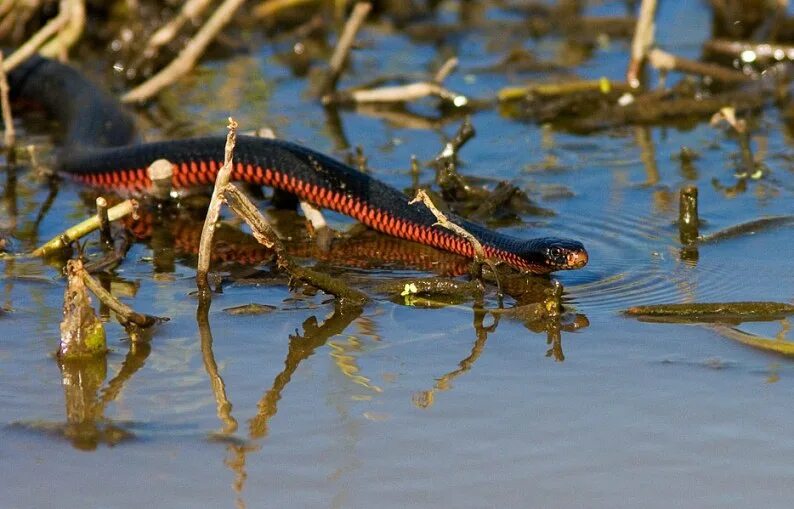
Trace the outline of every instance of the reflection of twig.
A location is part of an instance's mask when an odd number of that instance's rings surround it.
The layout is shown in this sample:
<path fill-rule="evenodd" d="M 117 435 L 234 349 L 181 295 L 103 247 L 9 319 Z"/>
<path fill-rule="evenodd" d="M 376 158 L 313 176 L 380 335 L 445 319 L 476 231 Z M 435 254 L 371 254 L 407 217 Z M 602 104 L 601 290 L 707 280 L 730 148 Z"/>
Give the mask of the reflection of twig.
<path fill-rule="evenodd" d="M 338 368 L 343 374 L 354 383 L 373 391 L 379 393 L 383 391 L 383 389 L 373 384 L 371 380 L 364 375 L 360 374 L 361 370 L 356 361 L 356 357 L 347 353 L 351 350 L 359 351 L 361 346 L 361 342 L 359 338 L 353 335 L 348 335 L 347 340 L 344 342 L 333 340 L 327 343 L 331 350 L 330 354 Z"/>
<path fill-rule="evenodd" d="M 388 123 L 403 129 L 434 130 L 439 130 L 446 124 L 456 119 L 455 115 L 445 115 L 438 117 L 433 117 L 421 115 L 404 109 L 389 107 L 389 105 L 365 104 L 356 105 L 354 110 L 357 114 L 381 119 Z"/>
<path fill-rule="evenodd" d="M 751 235 L 760 231 L 783 226 L 794 225 L 794 215 L 786 215 L 782 216 L 773 216 L 756 219 L 748 222 L 728 227 L 713 233 L 699 237 L 698 241 L 700 244 L 717 242 L 743 235 Z"/>
<path fill-rule="evenodd" d="M 739 329 L 722 324 L 715 324 L 708 326 L 722 336 L 748 346 L 770 352 L 781 354 L 789 357 L 794 356 L 794 342 L 785 340 L 778 337 L 774 338 L 767 338 L 746 332 Z"/>
<path fill-rule="evenodd" d="M 102 392 L 102 405 L 106 406 L 117 399 L 127 381 L 138 371 L 143 367 L 151 351 L 151 346 L 149 342 L 131 342 L 128 352 L 117 375 L 109 381 L 106 387 Z"/>
<path fill-rule="evenodd" d="M 236 431 L 238 426 L 237 422 L 231 414 L 232 406 L 226 394 L 225 383 L 220 375 L 219 371 L 212 347 L 213 339 L 208 316 L 210 304 L 209 299 L 201 298 L 197 310 L 197 321 L 201 342 L 201 347 L 202 357 L 205 369 L 210 379 L 211 386 L 216 403 L 217 414 L 219 418 L 224 424 L 224 433 L 232 433 Z"/>
<path fill-rule="evenodd" d="M 320 94 L 323 95 L 328 93 L 335 89 L 342 72 L 343 72 L 351 49 L 358 31 L 365 20 L 371 9 L 371 4 L 366 2 L 359 2 L 355 6 L 351 14 L 342 31 L 333 54 L 330 60 L 328 69 L 320 89 Z"/>
<path fill-rule="evenodd" d="M 244 3 L 244 0 L 225 0 L 213 13 L 207 21 L 174 60 L 163 69 L 148 80 L 122 96 L 122 102 L 139 102 L 147 100 L 190 71 L 204 52 L 209 44 L 231 19 L 240 6 Z"/>
<path fill-rule="evenodd" d="M 474 364 L 480 357 L 485 347 L 488 337 L 488 333 L 494 331 L 498 323 L 498 318 L 494 315 L 496 321 L 490 327 L 484 327 L 483 323 L 484 317 L 488 314 L 485 310 L 474 308 L 474 326 L 476 333 L 476 339 L 468 356 L 459 362 L 458 368 L 444 375 L 437 380 L 432 389 L 414 394 L 413 401 L 416 406 L 422 408 L 427 408 L 433 405 L 436 392 L 445 391 L 449 389 L 453 380 L 471 369 Z"/>
<path fill-rule="evenodd" d="M 318 326 L 316 318 L 312 317 L 306 320 L 303 325 L 303 335 L 290 336 L 289 349 L 284 363 L 285 367 L 275 378 L 271 387 L 262 397 L 259 402 L 257 415 L 249 421 L 249 434 L 252 439 L 261 438 L 267 434 L 267 424 L 269 419 L 276 414 L 278 402 L 281 398 L 281 393 L 290 380 L 300 363 L 312 355 L 316 349 L 325 344 L 328 339 L 343 332 L 353 320 L 359 317 L 362 311 L 360 307 L 341 306 L 336 305 L 333 314 Z"/>
<path fill-rule="evenodd" d="M 230 117 L 229 119 L 228 132 L 225 148 L 224 163 L 217 175 L 212 195 L 203 226 L 199 248 L 196 279 L 200 292 L 207 293 L 209 286 L 207 278 L 211 259 L 212 239 L 220 211 L 221 204 L 220 191 L 230 181 L 233 168 L 233 156 L 236 140 L 237 123 Z"/>
<path fill-rule="evenodd" d="M 465 96 L 449 90 L 443 86 L 442 82 L 457 66 L 457 58 L 453 57 L 446 61 L 429 81 L 423 81 L 391 86 L 377 86 L 387 80 L 379 79 L 365 85 L 346 90 L 331 93 L 332 90 L 323 91 L 322 101 L 324 105 L 337 104 L 390 104 L 408 102 L 431 96 L 435 96 L 453 106 L 457 108 L 462 108 L 469 105 L 469 99 Z"/>

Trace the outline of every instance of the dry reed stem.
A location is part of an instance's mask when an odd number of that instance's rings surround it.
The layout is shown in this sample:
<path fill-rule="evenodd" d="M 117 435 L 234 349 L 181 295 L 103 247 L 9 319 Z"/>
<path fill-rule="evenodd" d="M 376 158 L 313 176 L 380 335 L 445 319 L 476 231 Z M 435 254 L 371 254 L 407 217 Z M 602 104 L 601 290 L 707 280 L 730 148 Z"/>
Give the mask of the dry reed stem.
<path fill-rule="evenodd" d="M 443 63 L 436 73 L 433 78 L 433 82 L 440 84 L 458 67 L 459 61 L 457 57 L 451 57 Z"/>
<path fill-rule="evenodd" d="M 162 200 L 169 198 L 173 190 L 172 178 L 174 171 L 174 165 L 169 161 L 165 159 L 159 159 L 151 163 L 147 168 L 146 173 L 152 184 L 149 194 L 157 199 Z"/>
<path fill-rule="evenodd" d="M 253 11 L 254 16 L 260 19 L 267 18 L 275 14 L 284 9 L 302 6 L 303 4 L 319 3 L 319 0 L 269 0 L 254 8 Z"/>
<path fill-rule="evenodd" d="M 228 184 L 222 190 L 222 198 L 235 213 L 249 225 L 256 240 L 261 244 L 275 251 L 279 267 L 296 279 L 309 284 L 329 294 L 336 296 L 342 303 L 360 306 L 368 302 L 368 297 L 363 293 L 348 286 L 339 279 L 317 271 L 296 264 L 289 256 L 283 243 L 253 203 L 234 184 Z"/>
<path fill-rule="evenodd" d="M 648 52 L 653 44 L 654 40 L 655 25 L 654 21 L 657 4 L 657 0 L 642 0 L 642 1 L 631 48 L 631 55 L 626 75 L 627 80 L 631 87 L 636 88 L 640 86 L 640 82 L 639 77 L 642 66 Z"/>
<path fill-rule="evenodd" d="M 37 257 L 45 256 L 54 252 L 68 245 L 72 242 L 86 235 L 100 227 L 100 218 L 96 215 L 66 230 L 32 252 L 31 255 Z M 135 212 L 137 210 L 138 204 L 136 200 L 129 199 L 108 209 L 108 217 L 110 221 L 115 221 Z"/>
<path fill-rule="evenodd" d="M 147 328 L 164 321 L 168 321 L 168 318 L 151 316 L 137 312 L 116 298 L 109 292 L 81 266 L 79 273 L 85 285 L 97 298 L 100 302 L 117 314 L 122 325 L 133 324 L 142 328 Z"/>
<path fill-rule="evenodd" d="M 204 52 L 210 43 L 225 26 L 229 23 L 236 12 L 243 5 L 245 0 L 225 0 L 213 13 L 207 21 L 174 60 L 163 69 L 148 80 L 122 96 L 121 100 L 126 103 L 135 102 L 141 102 L 149 99 L 190 71 Z"/>
<path fill-rule="evenodd" d="M 404 85 L 390 86 L 368 89 L 361 89 L 337 92 L 325 95 L 322 100 L 323 104 L 346 103 L 385 103 L 408 102 L 431 96 L 436 96 L 443 100 L 448 102 L 457 107 L 465 106 L 468 102 L 467 97 L 449 90 L 435 82 L 417 82 Z"/>
<path fill-rule="evenodd" d="M 761 60 L 789 61 L 794 60 L 794 45 L 774 43 L 750 42 L 728 40 L 726 39 L 714 39 L 704 42 L 704 50 L 711 53 L 715 53 L 741 59 L 743 62 Z"/>
<path fill-rule="evenodd" d="M 436 225 L 440 226 L 449 230 L 468 241 L 473 247 L 475 255 L 475 260 L 479 262 L 483 262 L 487 259 L 484 250 L 480 242 L 471 234 L 463 228 L 449 220 L 444 213 L 437 209 L 428 195 L 423 189 L 419 189 L 414 199 L 412 199 L 408 204 L 414 204 L 419 202 L 423 202 L 435 217 L 437 221 Z"/>
<path fill-rule="evenodd" d="M 355 6 L 349 18 L 344 27 L 332 56 L 330 60 L 328 70 L 324 78 L 322 86 L 320 88 L 320 95 L 325 95 L 334 90 L 342 73 L 345 69 L 348 58 L 357 33 L 370 11 L 372 7 L 370 3 L 364 2 L 359 2 Z"/>
<path fill-rule="evenodd" d="M 6 16 L 11 10 L 16 2 L 16 0 L 2 0 L 0 3 L 0 18 Z"/>
<path fill-rule="evenodd" d="M 408 204 L 414 204 L 420 201 L 424 203 L 431 212 L 438 219 L 436 225 L 440 226 L 449 230 L 468 241 L 472 245 L 474 252 L 474 274 L 476 278 L 481 278 L 481 264 L 487 264 L 494 276 L 497 286 L 501 303 L 502 289 L 501 284 L 495 264 L 493 261 L 486 257 L 485 252 L 479 240 L 466 230 L 460 226 L 450 221 L 443 212 L 437 209 L 428 195 L 423 189 L 419 189 L 414 199 L 412 199 Z"/>
<path fill-rule="evenodd" d="M 97 216 L 99 219 L 101 240 L 105 246 L 113 246 L 113 241 L 110 228 L 110 220 L 108 214 L 108 204 L 106 199 L 100 196 L 96 198 L 96 204 Z"/>
<path fill-rule="evenodd" d="M 319 231 L 328 227 L 327 223 L 321 211 L 308 202 L 302 201 L 300 203 L 301 209 L 305 217 L 310 223 L 315 232 Z"/>
<path fill-rule="evenodd" d="M 58 15 L 50 21 L 30 38 L 3 62 L 3 69 L 7 72 L 13 69 L 22 62 L 26 60 L 36 53 L 40 47 L 53 37 L 56 34 L 69 22 L 70 14 L 69 4 L 67 0 L 62 0 L 60 4 L 60 9 Z"/>
<path fill-rule="evenodd" d="M 58 35 L 46 43 L 39 51 L 42 55 L 51 58 L 60 58 L 62 61 L 66 59 L 67 50 L 73 46 L 81 37 L 86 21 L 86 17 L 85 4 L 84 0 L 66 0 L 65 4 L 68 14 L 67 22 L 58 31 Z"/>
<path fill-rule="evenodd" d="M 80 259 L 67 261 L 66 272 L 67 283 L 64 291 L 63 318 L 60 324 L 60 342 L 58 356 L 62 359 L 78 359 L 104 355 L 107 351 L 105 330 L 103 324 L 96 315 L 83 276 L 86 272 Z"/>
<path fill-rule="evenodd" d="M 9 97 L 9 87 L 5 70 L 3 65 L 4 61 L 3 52 L 0 50 L 0 106 L 2 109 L 2 115 L 4 127 L 4 143 L 6 148 L 10 150 L 15 144 L 15 132 Z"/>
<path fill-rule="evenodd" d="M 648 62 L 656 69 L 668 71 L 676 71 L 708 77 L 721 82 L 730 83 L 740 83 L 749 81 L 749 77 L 741 72 L 718 65 L 701 62 L 680 57 L 658 49 L 652 49 L 648 55 Z"/>
<path fill-rule="evenodd" d="M 149 39 L 142 53 L 143 57 L 149 59 L 155 56 L 159 51 L 161 47 L 171 42 L 187 22 L 200 16 L 209 5 L 212 0 L 187 0 L 178 14 L 172 19 L 156 31 Z"/>
<path fill-rule="evenodd" d="M 222 202 L 220 196 L 221 189 L 229 183 L 233 169 L 233 154 L 236 142 L 237 122 L 230 116 L 224 158 L 224 163 L 217 175 L 210 203 L 202 230 L 199 247 L 196 280 L 200 292 L 206 293 L 209 288 L 208 275 L 211 258 L 212 241 Z"/>

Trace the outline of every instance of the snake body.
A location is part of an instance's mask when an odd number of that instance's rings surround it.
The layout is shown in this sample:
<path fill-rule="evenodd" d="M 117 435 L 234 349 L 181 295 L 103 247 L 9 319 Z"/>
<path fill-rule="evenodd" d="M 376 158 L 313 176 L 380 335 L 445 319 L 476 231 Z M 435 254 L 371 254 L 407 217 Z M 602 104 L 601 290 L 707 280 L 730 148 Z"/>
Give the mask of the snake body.
<path fill-rule="evenodd" d="M 87 184 L 130 193 L 145 193 L 153 186 L 145 170 L 155 160 L 166 159 L 175 165 L 171 184 L 175 188 L 212 184 L 223 161 L 225 137 L 209 137 L 146 143 L 138 143 L 132 119 L 113 97 L 92 83 L 73 67 L 41 57 L 33 57 L 8 74 L 13 98 L 39 103 L 63 130 L 57 166 L 59 171 Z M 317 206 L 346 214 L 374 229 L 393 236 L 421 243 L 469 257 L 475 256 L 471 243 L 450 231 L 437 226 L 435 217 L 424 205 L 410 205 L 408 197 L 398 190 L 331 157 L 292 142 L 239 135 L 234 153 L 233 179 L 274 188 L 294 195 Z M 539 274 L 560 270 L 580 268 L 587 263 L 587 252 L 579 241 L 549 237 L 522 239 L 509 236 L 452 215 L 451 220 L 471 233 L 481 242 L 487 256 L 506 263 L 518 269 Z"/>

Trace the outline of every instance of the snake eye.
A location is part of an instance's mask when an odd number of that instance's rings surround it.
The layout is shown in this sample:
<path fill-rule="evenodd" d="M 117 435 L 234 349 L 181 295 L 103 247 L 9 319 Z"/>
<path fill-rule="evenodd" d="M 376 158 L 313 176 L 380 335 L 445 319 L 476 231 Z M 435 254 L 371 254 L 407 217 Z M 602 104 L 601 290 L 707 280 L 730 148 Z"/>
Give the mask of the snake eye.
<path fill-rule="evenodd" d="M 553 258 L 557 258 L 563 255 L 562 250 L 562 249 L 558 247 L 553 247 L 549 249 L 549 255 Z"/>

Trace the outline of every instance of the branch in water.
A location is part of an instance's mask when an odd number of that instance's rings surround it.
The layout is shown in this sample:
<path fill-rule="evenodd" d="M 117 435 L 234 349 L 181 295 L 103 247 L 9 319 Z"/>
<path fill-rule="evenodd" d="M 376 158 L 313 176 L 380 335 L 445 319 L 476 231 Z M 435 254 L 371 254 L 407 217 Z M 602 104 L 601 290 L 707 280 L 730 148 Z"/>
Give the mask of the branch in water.
<path fill-rule="evenodd" d="M 361 292 L 349 287 L 339 279 L 317 271 L 297 265 L 287 253 L 284 245 L 252 202 L 233 184 L 228 184 L 221 191 L 221 196 L 231 209 L 249 225 L 255 238 L 263 245 L 274 250 L 277 257 L 279 267 L 287 271 L 292 277 L 316 287 L 327 293 L 334 295 L 344 302 L 359 306 L 365 304 L 369 298 Z"/>
<path fill-rule="evenodd" d="M 229 118 L 228 132 L 225 149 L 224 163 L 217 175 L 214 188 L 203 226 L 199 247 L 196 280 L 199 291 L 203 294 L 208 294 L 209 287 L 208 276 L 211 257 L 212 241 L 215 228 L 220 212 L 221 203 L 220 192 L 223 187 L 229 183 L 233 168 L 233 154 L 236 142 L 236 131 L 238 126 L 236 120 Z"/>
<path fill-rule="evenodd" d="M 43 257 L 67 246 L 72 242 L 79 239 L 95 230 L 99 229 L 101 225 L 101 219 L 96 215 L 68 229 L 52 239 L 32 252 L 31 255 L 35 257 Z M 108 209 L 107 212 L 109 221 L 114 221 L 122 218 L 130 214 L 134 214 L 137 209 L 138 205 L 136 200 L 129 199 Z"/>

